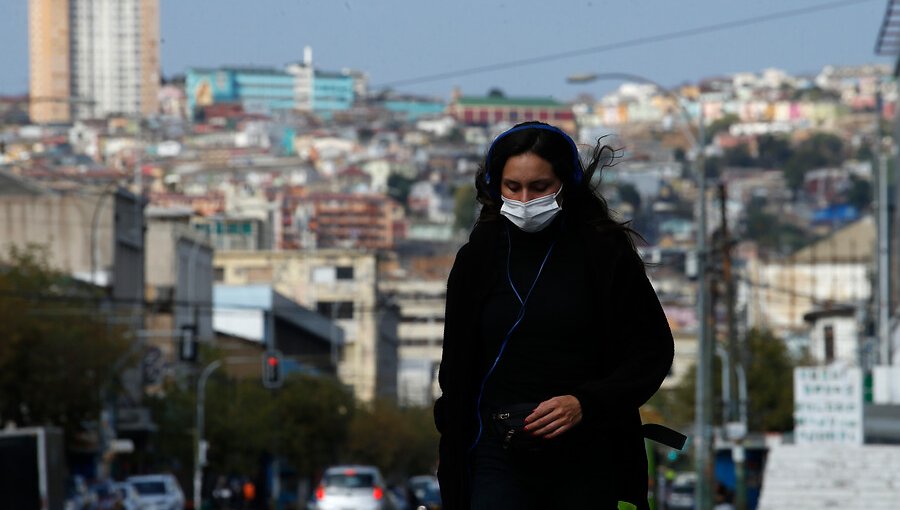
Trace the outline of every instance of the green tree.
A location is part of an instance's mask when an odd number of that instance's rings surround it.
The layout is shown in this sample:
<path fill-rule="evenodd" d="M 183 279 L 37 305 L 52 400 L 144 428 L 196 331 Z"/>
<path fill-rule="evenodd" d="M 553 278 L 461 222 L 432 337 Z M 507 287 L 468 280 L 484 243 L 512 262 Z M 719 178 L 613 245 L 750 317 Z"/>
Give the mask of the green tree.
<path fill-rule="evenodd" d="M 408 198 L 411 187 L 415 180 L 407 178 L 398 174 L 390 174 L 387 181 L 387 194 L 401 204 L 406 209 L 408 205 Z"/>
<path fill-rule="evenodd" d="M 473 186 L 458 186 L 454 192 L 454 210 L 455 218 L 454 225 L 456 229 L 462 229 L 466 230 L 471 229 L 475 222 L 476 204 L 476 192 Z"/>
<path fill-rule="evenodd" d="M 745 144 L 741 144 L 733 148 L 726 149 L 724 155 L 725 164 L 734 167 L 752 167 L 756 164 L 756 160 L 750 153 L 749 147 Z"/>
<path fill-rule="evenodd" d="M 872 205 L 873 193 L 871 181 L 854 176 L 850 176 L 851 186 L 846 192 L 847 202 L 861 211 L 868 209 Z"/>
<path fill-rule="evenodd" d="M 731 126 L 739 122 L 740 118 L 735 114 L 727 114 L 712 122 L 707 126 L 706 135 L 711 141 L 717 134 L 728 131 Z"/>
<path fill-rule="evenodd" d="M 799 144 L 791 157 L 785 165 L 785 177 L 789 187 L 796 194 L 802 186 L 807 171 L 819 168 L 839 166 L 845 159 L 843 144 L 842 140 L 837 136 L 829 133 L 817 133 Z"/>
<path fill-rule="evenodd" d="M 381 467 L 387 476 L 393 478 L 432 472 L 436 466 L 438 438 L 430 408 L 401 408 L 391 401 L 380 400 L 367 407 L 359 409 L 355 415 L 351 425 L 347 450 L 349 459 L 355 462 L 370 463 Z"/>
<path fill-rule="evenodd" d="M 751 329 L 746 338 L 749 360 L 746 370 L 748 397 L 748 430 L 756 432 L 785 432 L 793 429 L 793 369 L 804 362 L 791 357 L 782 339 L 765 330 Z M 656 407 L 669 424 L 680 429 L 686 429 L 694 423 L 696 372 L 696 366 L 692 366 L 685 374 L 680 384 L 671 390 L 660 391 L 649 403 Z M 716 357 L 713 368 L 711 390 L 716 403 L 713 418 L 716 423 L 721 423 L 721 365 Z"/>
<path fill-rule="evenodd" d="M 120 329 L 111 325 L 107 315 L 98 307 L 100 296 L 92 289 L 49 267 L 44 250 L 34 247 L 23 249 L 12 248 L 4 261 L 0 262 L 0 321 L 3 331 L 0 341 L 0 423 L 12 422 L 21 427 L 45 425 L 54 425 L 63 429 L 71 445 L 80 435 L 84 422 L 97 420 L 101 406 L 101 398 L 118 385 L 116 369 L 126 365 L 129 344 Z"/>
<path fill-rule="evenodd" d="M 767 168 L 781 168 L 789 161 L 793 154 L 790 142 L 786 137 L 768 134 L 764 134 L 757 138 L 757 153 L 758 151 L 757 163 L 760 167 Z"/>
<path fill-rule="evenodd" d="M 630 183 L 623 182 L 618 184 L 618 192 L 622 201 L 631 205 L 636 215 L 640 211 L 641 203 L 641 197 L 636 187 Z"/>

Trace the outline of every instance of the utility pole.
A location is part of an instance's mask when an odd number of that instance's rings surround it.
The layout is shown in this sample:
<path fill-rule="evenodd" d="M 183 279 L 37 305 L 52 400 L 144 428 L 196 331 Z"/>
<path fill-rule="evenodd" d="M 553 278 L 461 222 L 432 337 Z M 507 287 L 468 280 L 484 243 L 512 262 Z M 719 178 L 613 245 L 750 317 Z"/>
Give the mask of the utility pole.
<path fill-rule="evenodd" d="M 878 231 L 878 281 L 877 285 L 878 291 L 878 335 L 880 343 L 880 365 L 891 365 L 890 312 L 889 257 L 888 192 L 887 157 L 879 141 L 877 150 L 878 158 L 878 219 L 877 223 Z"/>
<path fill-rule="evenodd" d="M 697 236 L 698 288 L 697 292 L 698 342 L 697 377 L 695 389 L 695 467 L 697 475 L 696 496 L 696 510 L 710 510 L 712 505 L 712 485 L 713 481 L 712 460 L 712 428 L 711 375 L 713 346 L 709 332 L 709 324 L 707 268 L 708 258 L 706 237 L 707 223 L 706 195 L 707 189 L 704 152 L 705 148 L 704 122 L 701 101 L 698 118 L 698 131 L 695 160 L 695 173 L 698 179 L 699 206 L 697 228 Z"/>
<path fill-rule="evenodd" d="M 727 436 L 732 442 L 732 459 L 734 463 L 736 480 L 735 510 L 746 510 L 746 496 L 745 455 L 743 441 L 747 431 L 747 425 L 739 411 L 743 398 L 735 399 L 731 392 L 731 388 L 742 388 L 741 383 L 746 384 L 742 377 L 738 377 L 738 384 L 734 384 L 736 373 L 744 373 L 737 368 L 743 366 L 742 355 L 743 351 L 738 344 L 735 311 L 736 304 L 734 279 L 732 272 L 731 241 L 729 234 L 727 212 L 727 188 L 725 182 L 719 182 L 719 188 L 721 227 L 722 278 L 725 286 L 726 325 L 727 329 L 727 361 L 722 364 L 723 383 L 727 381 L 727 386 L 723 384 L 723 394 L 727 391 L 727 408 L 724 414 L 727 418 L 723 423 L 723 428 L 728 432 Z"/>

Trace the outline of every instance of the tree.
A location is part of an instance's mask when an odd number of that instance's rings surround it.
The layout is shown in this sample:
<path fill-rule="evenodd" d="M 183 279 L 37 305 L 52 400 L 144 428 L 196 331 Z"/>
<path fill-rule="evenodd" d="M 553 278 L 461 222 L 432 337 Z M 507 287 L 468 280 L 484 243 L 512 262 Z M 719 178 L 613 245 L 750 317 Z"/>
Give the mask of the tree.
<path fill-rule="evenodd" d="M 474 226 L 476 210 L 476 193 L 473 186 L 458 186 L 454 192 L 454 210 L 455 218 L 454 225 L 456 229 L 463 229 L 467 230 Z"/>
<path fill-rule="evenodd" d="M 838 166 L 844 161 L 843 142 L 838 136 L 827 133 L 817 133 L 800 144 L 785 165 L 785 177 L 789 186 L 795 194 L 803 185 L 806 172 L 813 169 Z"/>
<path fill-rule="evenodd" d="M 412 184 L 416 181 L 397 174 L 393 173 L 388 176 L 387 183 L 387 195 L 395 200 L 406 208 L 408 205 L 408 198 Z"/>
<path fill-rule="evenodd" d="M 707 128 L 707 137 L 711 140 L 718 134 L 722 132 L 727 132 L 732 125 L 738 123 L 741 119 L 735 114 L 730 114 L 725 115 L 709 124 Z"/>
<path fill-rule="evenodd" d="M 785 432 L 793 429 L 793 368 L 805 362 L 791 357 L 782 339 L 765 330 L 751 329 L 746 338 L 749 360 L 746 368 L 748 397 L 748 430 L 758 432 Z M 660 391 L 650 402 L 673 427 L 680 429 L 690 428 L 694 421 L 696 373 L 696 366 L 692 366 L 684 376 L 680 384 L 671 390 Z M 717 357 L 714 362 L 711 388 L 713 396 L 721 396 L 721 365 Z M 714 420 L 718 424 L 721 420 L 721 412 L 713 412 Z"/>
<path fill-rule="evenodd" d="M 111 325 L 109 318 L 98 306 L 101 296 L 92 288 L 74 281 L 65 275 L 50 268 L 44 251 L 34 246 L 24 249 L 11 248 L 6 260 L 0 263 L 0 321 L 4 332 L 0 339 L 0 423 L 12 422 L 21 427 L 51 425 L 62 428 L 71 445 L 84 429 L 84 422 L 98 420 L 102 398 L 117 386 L 116 368 L 124 366 L 129 345 L 120 328 Z"/>
<path fill-rule="evenodd" d="M 438 436 L 433 424 L 433 419 L 430 407 L 422 408 L 401 408 L 391 401 L 378 400 L 369 407 L 358 409 L 351 424 L 347 449 L 349 460 L 377 465 L 382 468 L 388 477 L 400 477 L 433 472 L 437 462 Z"/>
<path fill-rule="evenodd" d="M 724 155 L 725 164 L 734 167 L 753 167 L 756 163 L 756 161 L 750 153 L 749 147 L 745 144 L 741 144 L 733 148 L 726 149 Z"/>
<path fill-rule="evenodd" d="M 868 209 L 871 206 L 873 197 L 872 185 L 870 181 L 851 175 L 850 180 L 851 184 L 846 193 L 847 202 L 861 211 Z"/>
<path fill-rule="evenodd" d="M 623 182 L 618 184 L 618 192 L 622 201 L 631 205 L 636 215 L 640 211 L 641 201 L 641 196 L 637 189 L 632 183 Z"/>
<path fill-rule="evenodd" d="M 788 139 L 784 137 L 769 134 L 765 134 L 758 137 L 757 142 L 757 153 L 758 151 L 757 163 L 760 167 L 767 168 L 781 168 L 789 161 L 793 154 L 793 150 Z"/>

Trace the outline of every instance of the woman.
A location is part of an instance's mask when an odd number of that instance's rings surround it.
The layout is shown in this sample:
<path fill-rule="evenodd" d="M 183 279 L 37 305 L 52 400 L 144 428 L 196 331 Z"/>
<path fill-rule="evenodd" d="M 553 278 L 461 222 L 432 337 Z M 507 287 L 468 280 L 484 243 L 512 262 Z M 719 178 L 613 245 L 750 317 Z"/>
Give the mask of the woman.
<path fill-rule="evenodd" d="M 439 379 L 443 394 L 435 405 L 435 423 L 441 434 L 439 476 L 445 509 L 616 508 L 619 500 L 646 508 L 647 466 L 638 408 L 656 392 L 669 370 L 673 356 L 673 342 L 667 321 L 633 244 L 630 228 L 612 219 L 604 199 L 593 191 L 590 177 L 612 157 L 613 150 L 599 142 L 586 169 L 571 138 L 554 126 L 530 121 L 516 126 L 495 138 L 475 179 L 481 211 L 468 243 L 460 249 L 448 280 L 444 343 Z"/>

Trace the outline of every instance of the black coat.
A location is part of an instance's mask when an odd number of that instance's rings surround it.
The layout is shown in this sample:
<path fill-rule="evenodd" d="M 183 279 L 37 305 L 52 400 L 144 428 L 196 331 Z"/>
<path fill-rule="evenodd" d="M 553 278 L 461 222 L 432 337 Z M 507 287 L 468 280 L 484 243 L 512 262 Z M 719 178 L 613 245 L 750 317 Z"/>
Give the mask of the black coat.
<path fill-rule="evenodd" d="M 590 331 L 603 345 L 603 357 L 597 360 L 596 376 L 570 391 L 581 403 L 583 419 L 580 427 L 601 440 L 585 442 L 585 448 L 598 452 L 597 458 L 616 458 L 615 466 L 603 466 L 598 472 L 614 472 L 617 499 L 644 505 L 647 497 L 647 463 L 638 409 L 656 392 L 670 369 L 674 352 L 672 335 L 657 297 L 645 274 L 643 266 L 622 232 L 603 233 L 588 225 L 568 224 L 559 234 L 578 244 L 586 259 L 591 288 L 595 289 L 591 309 L 597 310 L 596 329 Z M 492 263 L 502 221 L 478 223 L 466 245 L 459 250 L 448 280 L 443 348 L 439 377 L 442 394 L 434 406 L 435 424 L 441 435 L 438 476 L 445 510 L 469 509 L 467 452 L 477 432 L 476 397 L 483 374 L 479 366 L 481 310 L 490 290 L 500 276 L 498 267 Z"/>

